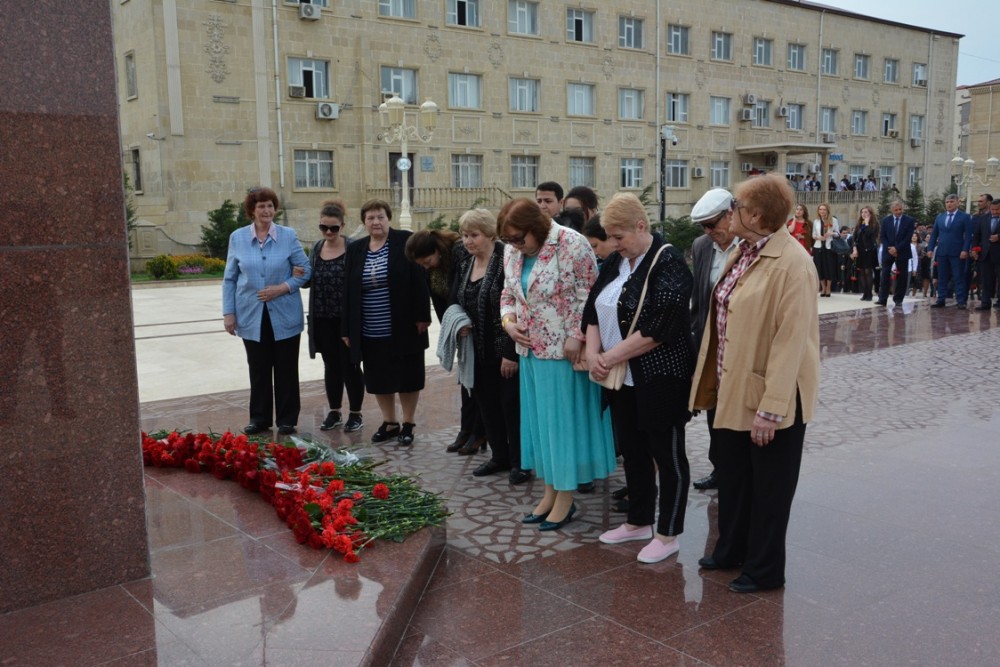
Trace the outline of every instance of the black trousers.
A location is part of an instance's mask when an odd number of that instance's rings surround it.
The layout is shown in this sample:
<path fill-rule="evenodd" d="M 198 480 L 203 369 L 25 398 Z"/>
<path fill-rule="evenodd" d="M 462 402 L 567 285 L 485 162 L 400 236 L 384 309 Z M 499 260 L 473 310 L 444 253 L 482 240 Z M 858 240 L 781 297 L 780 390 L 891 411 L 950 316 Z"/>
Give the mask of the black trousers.
<path fill-rule="evenodd" d="M 629 501 L 627 523 L 638 526 L 653 525 L 655 520 L 657 533 L 667 536 L 676 536 L 683 532 L 690 476 L 685 447 L 685 424 L 663 422 L 661 430 L 647 430 L 639 428 L 635 387 L 624 385 L 620 390 L 611 392 L 612 423 L 622 454 Z M 657 474 L 659 478 L 659 518 L 656 520 L 657 498 Z"/>
<path fill-rule="evenodd" d="M 276 423 L 280 426 L 297 426 L 300 407 L 298 365 L 300 334 L 276 342 L 266 305 L 264 306 L 259 342 L 244 339 L 250 378 L 250 421 L 265 427 L 273 426 L 272 413 L 276 409 Z"/>
<path fill-rule="evenodd" d="M 351 363 L 350 351 L 341 338 L 341 318 L 317 318 L 314 322 L 314 332 L 324 364 L 324 379 L 326 395 L 330 409 L 340 410 L 345 386 L 347 391 L 349 410 L 353 412 L 361 412 L 364 395 L 364 382 L 360 365 Z"/>
<path fill-rule="evenodd" d="M 980 288 L 980 301 L 984 304 L 989 304 L 994 297 L 997 296 L 995 288 L 998 275 L 1000 272 L 1000 264 L 987 259 L 979 262 L 979 268 L 980 276 L 979 280 Z"/>
<path fill-rule="evenodd" d="M 519 379 L 516 373 L 510 378 L 503 378 L 500 374 L 500 361 L 487 360 L 484 364 L 477 356 L 474 367 L 474 386 L 471 402 L 478 412 L 477 429 L 484 430 L 491 449 L 493 461 L 505 468 L 521 468 Z"/>
<path fill-rule="evenodd" d="M 887 251 L 883 251 L 881 266 L 879 294 L 879 301 L 883 302 L 887 302 L 889 293 L 889 289 L 892 273 L 892 266 L 896 267 L 899 278 L 895 282 L 893 293 L 893 299 L 895 303 L 901 303 L 904 299 L 906 293 L 907 283 L 906 277 L 908 274 L 908 259 L 900 257 L 893 258 Z"/>
<path fill-rule="evenodd" d="M 742 571 L 763 587 L 779 587 L 783 584 L 786 558 L 785 541 L 791 506 L 798 480 L 806 426 L 802 421 L 801 406 L 797 403 L 794 425 L 776 431 L 774 440 L 761 448 L 752 442 L 750 432 L 715 428 L 713 438 L 717 442 L 715 466 L 718 485 L 718 513 L 719 537 L 712 554 L 715 561 L 727 567 L 742 564 Z"/>

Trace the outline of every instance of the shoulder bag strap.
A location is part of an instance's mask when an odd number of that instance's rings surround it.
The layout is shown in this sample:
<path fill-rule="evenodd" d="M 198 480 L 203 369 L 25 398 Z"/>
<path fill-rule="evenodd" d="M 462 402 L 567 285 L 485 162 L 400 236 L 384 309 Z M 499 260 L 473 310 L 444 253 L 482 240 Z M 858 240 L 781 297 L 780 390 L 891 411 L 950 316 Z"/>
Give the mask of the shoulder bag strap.
<path fill-rule="evenodd" d="M 626 338 L 633 333 L 647 292 L 650 275 L 657 262 L 660 255 L 665 249 L 672 244 L 664 243 L 658 250 L 653 259 L 644 281 L 638 305 L 634 316 L 627 334 Z"/>

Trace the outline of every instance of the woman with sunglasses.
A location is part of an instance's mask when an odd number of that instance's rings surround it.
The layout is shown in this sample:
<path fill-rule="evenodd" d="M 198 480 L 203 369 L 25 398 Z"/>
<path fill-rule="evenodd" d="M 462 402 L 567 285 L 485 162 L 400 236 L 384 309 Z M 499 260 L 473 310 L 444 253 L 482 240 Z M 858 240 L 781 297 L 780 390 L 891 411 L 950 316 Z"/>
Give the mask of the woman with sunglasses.
<path fill-rule="evenodd" d="M 319 228 L 323 237 L 313 248 L 310 258 L 312 273 L 309 300 L 309 315 L 307 327 L 310 359 L 319 352 L 323 358 L 325 390 L 330 410 L 319 429 L 327 431 L 343 424 L 343 432 L 356 432 L 364 426 L 361 412 L 364 395 L 363 376 L 359 365 L 351 362 L 349 349 L 341 337 L 341 322 L 343 314 L 343 294 L 345 282 L 345 263 L 346 241 L 341 232 L 344 228 L 345 206 L 341 200 L 330 200 L 323 203 L 320 211 Z M 341 408 L 342 397 L 346 385 L 350 413 L 345 424 Z"/>

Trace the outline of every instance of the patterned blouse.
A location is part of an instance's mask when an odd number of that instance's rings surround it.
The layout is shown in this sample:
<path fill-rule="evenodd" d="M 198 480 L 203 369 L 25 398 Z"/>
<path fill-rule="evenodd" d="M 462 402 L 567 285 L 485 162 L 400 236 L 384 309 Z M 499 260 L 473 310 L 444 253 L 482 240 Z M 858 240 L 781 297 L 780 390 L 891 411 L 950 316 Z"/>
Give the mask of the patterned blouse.
<path fill-rule="evenodd" d="M 730 298 L 738 282 L 747 271 L 771 236 L 770 235 L 753 244 L 745 240 L 738 245 L 740 257 L 720 281 L 715 290 L 714 297 L 717 305 L 716 320 L 718 342 L 717 349 L 717 375 L 719 384 L 721 384 L 727 325 L 728 310 Z"/>
<path fill-rule="evenodd" d="M 390 338 L 392 334 L 391 307 L 388 280 L 389 244 L 388 240 L 377 252 L 368 251 L 362 271 L 362 335 L 367 338 Z"/>
<path fill-rule="evenodd" d="M 345 253 L 340 256 L 329 260 L 317 257 L 312 281 L 315 294 L 312 313 L 316 318 L 329 319 L 341 317 L 345 274 L 344 275 Z"/>

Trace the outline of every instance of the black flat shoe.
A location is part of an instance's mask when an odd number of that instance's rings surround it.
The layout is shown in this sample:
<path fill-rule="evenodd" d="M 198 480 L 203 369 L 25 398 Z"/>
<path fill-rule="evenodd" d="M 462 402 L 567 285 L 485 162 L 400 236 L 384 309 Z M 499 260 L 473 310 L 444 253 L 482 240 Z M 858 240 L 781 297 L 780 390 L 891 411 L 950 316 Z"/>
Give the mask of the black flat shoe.
<path fill-rule="evenodd" d="M 266 431 L 270 431 L 271 427 L 260 424 L 253 422 L 251 422 L 244 427 L 243 433 L 247 435 L 255 435 Z"/>
<path fill-rule="evenodd" d="M 508 470 L 508 467 L 502 465 L 490 459 L 478 466 L 472 473 L 474 477 L 481 477 L 503 472 Z"/>
<path fill-rule="evenodd" d="M 717 481 L 714 471 L 707 476 L 693 482 L 693 487 L 698 490 L 705 490 L 714 489 L 718 487 Z"/>
<path fill-rule="evenodd" d="M 460 431 L 453 443 L 447 446 L 446 451 L 452 453 L 459 451 L 467 442 L 472 432 L 464 431 Z"/>
<path fill-rule="evenodd" d="M 471 436 L 467 442 L 456 452 L 460 455 L 466 456 L 475 454 L 480 451 L 485 451 L 487 446 L 487 438 L 484 436 L 479 437 Z"/>
<path fill-rule="evenodd" d="M 628 495 L 628 490 L 627 486 L 617 489 L 611 493 L 611 498 L 615 500 L 621 500 L 625 499 Z"/>
<path fill-rule="evenodd" d="M 611 506 L 611 511 L 618 513 L 628 513 L 630 504 L 628 499 L 623 499 L 615 502 L 615 504 Z"/>
<path fill-rule="evenodd" d="M 279 435 L 290 435 L 296 433 L 296 427 L 292 425 L 280 425 L 278 428 Z"/>
<path fill-rule="evenodd" d="M 716 570 L 735 569 L 739 565 L 727 565 L 716 561 L 711 555 L 705 556 L 699 559 L 698 564 L 701 569 L 710 570 Z"/>
<path fill-rule="evenodd" d="M 413 430 L 416 424 L 412 423 L 404 422 L 397 438 L 400 445 L 407 446 L 412 445 L 414 438 Z"/>
<path fill-rule="evenodd" d="M 548 521 L 548 520 L 542 522 L 539 526 L 539 531 L 551 531 L 560 529 L 568 524 L 572 520 L 577 508 L 573 502 L 566 516 L 561 520 L 557 522 Z"/>
<path fill-rule="evenodd" d="M 525 483 L 529 481 L 534 477 L 530 470 L 523 470 L 519 468 L 511 468 L 509 475 L 509 483 L 512 485 L 517 485 Z"/>
<path fill-rule="evenodd" d="M 400 427 L 398 422 L 383 422 L 372 438 L 372 443 L 380 443 L 396 437 L 400 434 Z"/>
<path fill-rule="evenodd" d="M 595 486 L 594 481 L 583 483 L 578 485 L 577 492 L 587 494 L 594 492 Z"/>
<path fill-rule="evenodd" d="M 756 592 L 760 590 L 757 584 L 747 574 L 741 574 L 741 575 L 729 583 L 729 589 L 734 592 L 743 594 Z"/>

